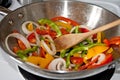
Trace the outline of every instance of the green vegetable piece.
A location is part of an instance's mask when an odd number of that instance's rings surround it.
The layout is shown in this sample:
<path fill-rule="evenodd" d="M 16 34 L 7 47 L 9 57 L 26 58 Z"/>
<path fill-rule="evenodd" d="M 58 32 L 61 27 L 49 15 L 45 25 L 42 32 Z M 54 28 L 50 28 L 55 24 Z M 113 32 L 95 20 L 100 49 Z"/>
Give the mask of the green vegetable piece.
<path fill-rule="evenodd" d="M 52 21 L 48 19 L 44 18 L 37 21 L 39 22 L 39 23 L 43 25 L 46 24 L 47 24 L 52 27 L 52 29 L 56 31 L 57 33 L 57 37 L 61 36 L 62 34 L 58 26 L 56 25 L 58 24 L 56 24 Z"/>
<path fill-rule="evenodd" d="M 79 33 L 79 26 L 75 26 L 75 33 Z"/>
<path fill-rule="evenodd" d="M 67 50 L 64 50 L 60 51 L 60 57 L 63 57 L 61 58 L 65 57 L 66 51 Z"/>
<path fill-rule="evenodd" d="M 17 54 L 17 56 L 24 60 L 26 59 L 28 54 L 32 52 L 37 51 L 38 47 L 37 46 L 33 46 L 35 47 L 29 49 L 23 50 L 18 50 L 16 54 Z"/>
<path fill-rule="evenodd" d="M 21 54 L 20 50 L 17 54 L 17 56 L 24 60 L 28 59 L 27 58 L 27 55 Z"/>

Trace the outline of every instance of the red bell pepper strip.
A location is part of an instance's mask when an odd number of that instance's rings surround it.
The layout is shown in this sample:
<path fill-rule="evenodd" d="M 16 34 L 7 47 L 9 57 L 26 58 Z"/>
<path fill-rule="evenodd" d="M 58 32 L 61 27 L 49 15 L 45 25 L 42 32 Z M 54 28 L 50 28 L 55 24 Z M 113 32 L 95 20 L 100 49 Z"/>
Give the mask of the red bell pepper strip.
<path fill-rule="evenodd" d="M 39 56 L 37 52 L 32 52 L 32 56 Z"/>
<path fill-rule="evenodd" d="M 70 59 L 73 64 L 82 64 L 83 62 L 83 58 L 79 57 L 71 57 Z"/>
<path fill-rule="evenodd" d="M 36 43 L 36 41 L 35 34 L 33 33 L 31 33 L 27 38 L 30 43 Z"/>
<path fill-rule="evenodd" d="M 120 36 L 116 36 L 114 37 L 113 37 L 109 40 L 110 42 L 110 44 L 120 45 Z"/>
<path fill-rule="evenodd" d="M 102 61 L 100 65 L 103 65 L 108 63 L 112 61 L 113 60 L 113 56 L 110 52 L 109 54 L 106 54 L 106 57 L 104 61 L 103 62 Z"/>
<path fill-rule="evenodd" d="M 46 58 L 45 57 L 46 54 L 45 51 L 41 46 L 40 51 L 40 57 Z"/>
<path fill-rule="evenodd" d="M 53 18 L 50 20 L 55 21 L 62 20 L 70 24 L 71 25 L 75 26 L 80 25 L 80 24 L 68 18 L 62 17 L 63 16 L 58 16 Z"/>
<path fill-rule="evenodd" d="M 79 31 L 82 33 L 89 32 L 89 30 L 85 28 L 81 28 L 83 27 L 79 28 Z"/>
<path fill-rule="evenodd" d="M 48 29 L 44 30 L 41 30 L 37 28 L 36 30 L 37 34 L 42 35 L 50 35 L 54 40 L 56 38 L 57 34 L 55 31 L 51 30 L 46 30 Z"/>
<path fill-rule="evenodd" d="M 18 44 L 18 46 L 21 48 L 19 49 L 25 50 L 26 48 L 24 44 L 21 40 L 17 40 Z"/>
<path fill-rule="evenodd" d="M 62 28 L 60 29 L 63 35 L 68 34 L 70 33 L 64 28 Z"/>
<path fill-rule="evenodd" d="M 109 47 L 110 45 L 110 41 L 108 39 L 104 39 L 103 42 L 104 43 Z"/>
<path fill-rule="evenodd" d="M 13 48 L 13 52 L 16 53 L 18 53 L 16 52 L 20 49 L 16 46 L 14 47 Z"/>
<path fill-rule="evenodd" d="M 37 28 L 36 30 L 37 34 L 41 35 L 45 35 L 49 33 L 47 30 L 41 30 Z"/>

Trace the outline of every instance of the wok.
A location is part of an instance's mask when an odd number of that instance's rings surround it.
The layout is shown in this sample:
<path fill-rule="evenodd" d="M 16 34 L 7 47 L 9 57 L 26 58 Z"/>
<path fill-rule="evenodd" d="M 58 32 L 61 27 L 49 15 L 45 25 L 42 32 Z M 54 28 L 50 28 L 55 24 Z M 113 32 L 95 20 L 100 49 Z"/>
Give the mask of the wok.
<path fill-rule="evenodd" d="M 80 79 L 94 75 L 104 71 L 105 70 L 109 69 L 112 67 L 116 67 L 119 62 L 119 57 L 110 63 L 105 65 L 98 68 L 88 70 L 76 71 L 72 72 L 56 71 L 51 71 L 43 69 L 38 68 L 28 64 L 23 61 L 17 57 L 11 54 L 6 48 L 5 44 L 5 40 L 6 36 L 12 32 L 13 30 L 17 30 L 22 33 L 21 28 L 21 24 L 25 21 L 31 20 L 32 21 L 36 21 L 41 18 L 52 18 L 56 16 L 62 16 L 67 17 L 76 21 L 80 23 L 80 24 L 84 24 L 88 26 L 89 26 L 89 28 L 93 29 L 99 26 L 106 24 L 115 20 L 119 19 L 119 17 L 107 10 L 98 6 L 92 4 L 80 2 L 78 1 L 45 1 L 43 2 L 33 3 L 22 7 L 10 12 L 8 11 L 6 12 L 9 12 L 0 23 L 0 41 L 1 47 L 6 53 L 4 54 L 8 56 L 7 57 L 18 65 L 25 70 L 33 74 L 44 77 L 54 79 Z M 107 38 L 109 38 L 113 36 L 120 35 L 120 27 L 115 27 L 104 32 Z M 14 41 L 12 41 L 8 44 L 12 45 L 10 46 L 11 48 L 14 43 L 15 45 Z M 1 11 L 3 12 L 7 11 L 2 8 Z M 115 51 L 115 55 L 118 55 L 117 51 Z"/>

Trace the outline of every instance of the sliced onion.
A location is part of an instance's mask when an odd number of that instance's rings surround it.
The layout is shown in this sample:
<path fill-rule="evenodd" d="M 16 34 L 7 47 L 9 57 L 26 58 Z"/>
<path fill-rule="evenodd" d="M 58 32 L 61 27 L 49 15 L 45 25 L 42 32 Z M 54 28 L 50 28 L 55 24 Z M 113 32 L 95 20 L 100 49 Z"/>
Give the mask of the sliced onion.
<path fill-rule="evenodd" d="M 92 61 L 98 57 L 99 55 L 98 61 L 92 65 L 97 65 L 101 64 L 101 62 L 105 60 L 105 56 L 106 57 L 104 53 L 101 53 L 97 55 L 92 58 Z"/>
<path fill-rule="evenodd" d="M 37 27 L 38 27 L 40 26 L 36 23 L 32 21 L 27 21 L 22 24 L 22 29 L 25 34 L 29 34 L 35 30 L 31 31 L 29 31 L 26 26 L 27 26 L 27 24 L 31 23 Z"/>
<path fill-rule="evenodd" d="M 77 26 L 80 28 L 84 28 L 90 31 L 91 31 L 91 29 L 84 25 Z M 75 29 L 77 27 L 73 27 L 70 31 L 71 34 Z"/>
<path fill-rule="evenodd" d="M 55 70 L 53 71 L 60 70 L 66 70 L 66 63 L 64 59 L 62 58 L 57 58 L 55 59 L 49 64 L 48 69 L 51 70 Z"/>
<path fill-rule="evenodd" d="M 35 34 L 36 41 L 36 45 L 40 47 L 41 45 L 40 46 L 41 42 L 39 36 L 36 32 L 34 32 Z M 38 49 L 37 52 L 38 56 L 40 52 L 40 49 Z"/>
<path fill-rule="evenodd" d="M 31 48 L 29 41 L 22 35 L 18 33 L 14 33 L 10 34 L 6 37 L 5 42 L 6 48 L 7 46 L 8 51 L 14 55 L 16 54 L 10 49 L 10 48 L 8 44 L 8 40 L 11 36 L 12 37 L 16 38 L 22 41 L 26 48 Z"/>
<path fill-rule="evenodd" d="M 42 37 L 49 39 L 50 41 L 50 49 L 48 46 L 43 39 L 42 41 L 41 39 L 41 45 L 45 48 L 46 52 L 52 55 L 55 55 L 56 53 L 56 49 L 53 39 L 52 40 L 51 36 L 47 35 L 45 35 Z"/>
<path fill-rule="evenodd" d="M 35 35 L 36 41 L 37 46 L 40 46 L 40 39 L 39 35 L 35 32 L 34 31 Z"/>

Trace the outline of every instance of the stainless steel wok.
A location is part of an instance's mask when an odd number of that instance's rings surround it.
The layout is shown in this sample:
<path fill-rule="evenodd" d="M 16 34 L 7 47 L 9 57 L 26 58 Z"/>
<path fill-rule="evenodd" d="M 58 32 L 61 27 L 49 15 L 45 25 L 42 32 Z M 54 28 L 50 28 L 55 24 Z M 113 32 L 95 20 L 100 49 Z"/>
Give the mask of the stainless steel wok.
<path fill-rule="evenodd" d="M 16 57 L 10 53 L 9 52 L 6 48 L 5 44 L 5 40 L 6 36 L 12 32 L 13 30 L 17 30 L 22 33 L 21 29 L 21 25 L 24 21 L 33 20 L 31 21 L 36 21 L 41 18 L 52 18 L 56 16 L 62 16 L 70 18 L 80 23 L 80 24 L 84 24 L 88 26 L 92 29 L 96 28 L 97 27 L 108 23 L 115 20 L 119 19 L 119 17 L 109 11 L 105 9 L 92 4 L 85 3 L 77 1 L 58 1 L 54 0 L 56 1 L 48 1 L 35 3 L 27 5 L 18 9 L 14 11 L 9 12 L 7 16 L 5 16 L 3 20 L 0 23 L 0 41 L 1 47 L 6 53 L 4 54 L 8 56 L 6 57 L 13 61 L 22 68 L 27 71 L 33 74 L 44 77 L 48 78 L 57 79 L 80 79 L 94 75 L 99 73 L 112 67 L 116 67 L 118 62 L 119 62 L 119 59 L 116 59 L 112 62 L 108 64 L 98 68 L 87 70 L 80 71 L 76 72 L 63 72 L 65 71 L 59 72 L 61 71 L 55 72 L 38 68 L 35 67 L 25 63 L 25 62 Z M 120 35 L 120 27 L 116 27 L 109 30 L 105 31 L 105 33 L 108 38 L 113 36 Z M 9 43 L 12 47 L 12 44 L 14 44 L 14 40 Z M 0 8 L 1 11 L 3 12 L 7 11 L 2 8 Z M 115 54 L 117 54 L 116 52 Z"/>

